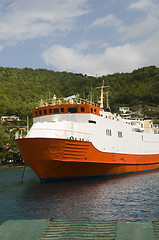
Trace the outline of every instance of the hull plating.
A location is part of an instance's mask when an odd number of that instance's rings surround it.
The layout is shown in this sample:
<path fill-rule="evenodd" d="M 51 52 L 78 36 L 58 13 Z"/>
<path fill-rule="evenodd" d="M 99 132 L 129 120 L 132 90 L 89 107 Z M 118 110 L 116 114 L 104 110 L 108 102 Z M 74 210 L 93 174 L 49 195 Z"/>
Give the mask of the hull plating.
<path fill-rule="evenodd" d="M 16 142 L 22 154 L 24 160 L 35 172 L 42 182 L 58 181 L 63 180 L 83 178 L 89 177 L 106 176 L 116 175 L 120 174 L 153 170 L 159 168 L 159 154 L 150 154 L 146 155 L 114 153 L 102 152 L 98 150 L 89 142 L 80 141 L 74 140 L 60 139 L 44 138 L 23 138 L 21 139 L 17 139 Z"/>

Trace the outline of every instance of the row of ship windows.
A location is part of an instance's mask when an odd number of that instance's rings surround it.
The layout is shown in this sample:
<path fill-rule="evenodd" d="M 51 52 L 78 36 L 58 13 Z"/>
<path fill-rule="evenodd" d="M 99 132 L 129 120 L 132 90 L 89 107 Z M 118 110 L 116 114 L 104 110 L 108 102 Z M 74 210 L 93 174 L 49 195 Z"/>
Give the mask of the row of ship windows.
<path fill-rule="evenodd" d="M 63 108 L 58 109 L 60 108 L 50 108 L 49 110 L 45 109 L 43 110 L 35 111 L 35 116 L 39 116 L 38 115 L 39 112 L 39 115 L 42 115 L 45 114 L 43 115 L 55 113 L 60 113 L 60 110 L 62 114 L 63 113 L 67 110 Z M 68 113 L 77 113 L 78 111 L 76 107 L 72 107 L 68 108 Z M 97 114 L 95 113 L 97 113 L 96 109 L 91 108 L 91 113 Z M 83 107 L 81 107 L 80 110 L 81 112 L 85 112 L 85 108 Z"/>
<path fill-rule="evenodd" d="M 106 135 L 108 136 L 112 136 L 112 132 L 111 129 L 106 129 Z M 123 135 L 121 131 L 118 131 L 118 137 L 121 138 L 123 137 Z"/>
<path fill-rule="evenodd" d="M 106 135 L 108 136 L 112 136 L 112 132 L 111 129 L 106 129 Z M 121 131 L 118 131 L 118 138 L 123 138 L 123 135 Z M 90 123 L 96 124 L 96 121 L 92 120 L 88 120 L 89 124 Z"/>

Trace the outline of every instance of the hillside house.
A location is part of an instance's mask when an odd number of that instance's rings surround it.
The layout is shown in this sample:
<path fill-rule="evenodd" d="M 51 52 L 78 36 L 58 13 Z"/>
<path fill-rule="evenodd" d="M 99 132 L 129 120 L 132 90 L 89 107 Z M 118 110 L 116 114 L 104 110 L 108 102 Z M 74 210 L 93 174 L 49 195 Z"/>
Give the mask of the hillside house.
<path fill-rule="evenodd" d="M 20 118 L 18 116 L 12 115 L 10 116 L 1 116 L 1 123 L 8 122 L 13 122 L 14 120 L 19 121 L 20 121 Z"/>

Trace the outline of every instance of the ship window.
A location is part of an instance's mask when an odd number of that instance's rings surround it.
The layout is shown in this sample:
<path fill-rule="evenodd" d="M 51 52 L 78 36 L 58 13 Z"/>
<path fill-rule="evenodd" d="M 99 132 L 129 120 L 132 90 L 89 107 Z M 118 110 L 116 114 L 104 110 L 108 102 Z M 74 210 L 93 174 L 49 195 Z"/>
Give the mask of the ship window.
<path fill-rule="evenodd" d="M 96 109 L 94 109 L 94 113 L 96 114 Z"/>
<path fill-rule="evenodd" d="M 42 115 L 42 111 L 40 109 L 39 111 L 39 115 Z"/>
<path fill-rule="evenodd" d="M 118 131 L 118 137 L 120 138 L 124 137 L 122 135 L 122 132 L 120 131 Z"/>
<path fill-rule="evenodd" d="M 84 112 L 85 111 L 84 107 L 81 107 L 81 112 Z"/>
<path fill-rule="evenodd" d="M 106 134 L 107 136 L 111 136 L 112 135 L 111 130 L 112 129 L 106 129 Z"/>
<path fill-rule="evenodd" d="M 63 113 L 64 112 L 64 108 L 61 108 L 61 112 Z"/>
<path fill-rule="evenodd" d="M 45 108 L 44 110 L 44 114 L 47 114 L 47 110 Z"/>
<path fill-rule="evenodd" d="M 39 115 L 38 114 L 36 110 L 35 112 L 35 116 Z"/>
<path fill-rule="evenodd" d="M 68 112 L 71 113 L 76 113 L 77 112 L 77 108 L 75 107 L 70 107 L 69 109 L 68 107 Z"/>
<path fill-rule="evenodd" d="M 90 123 L 96 124 L 96 121 L 90 120 L 87 121 Z"/>
<path fill-rule="evenodd" d="M 91 113 L 93 113 L 93 108 L 91 108 Z"/>
<path fill-rule="evenodd" d="M 49 113 L 52 114 L 52 109 L 49 109 Z"/>
<path fill-rule="evenodd" d="M 54 108 L 53 111 L 53 113 L 59 113 L 59 108 Z"/>

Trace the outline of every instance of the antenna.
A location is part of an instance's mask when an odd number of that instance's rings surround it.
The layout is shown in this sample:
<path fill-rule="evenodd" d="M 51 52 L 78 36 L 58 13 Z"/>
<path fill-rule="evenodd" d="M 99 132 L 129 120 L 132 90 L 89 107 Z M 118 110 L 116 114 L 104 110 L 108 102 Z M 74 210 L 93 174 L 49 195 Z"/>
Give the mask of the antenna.
<path fill-rule="evenodd" d="M 109 93 L 110 92 L 106 91 L 106 109 L 110 111 L 109 98 Z M 109 87 L 108 85 L 107 87 Z"/>
<path fill-rule="evenodd" d="M 29 131 L 29 116 L 27 116 L 27 134 Z"/>
<path fill-rule="evenodd" d="M 92 104 L 93 99 L 92 92 L 92 83 L 91 81 L 91 85 L 90 98 L 90 103 Z"/>
<path fill-rule="evenodd" d="M 40 107 L 43 107 L 43 100 L 41 98 L 40 103 Z"/>

